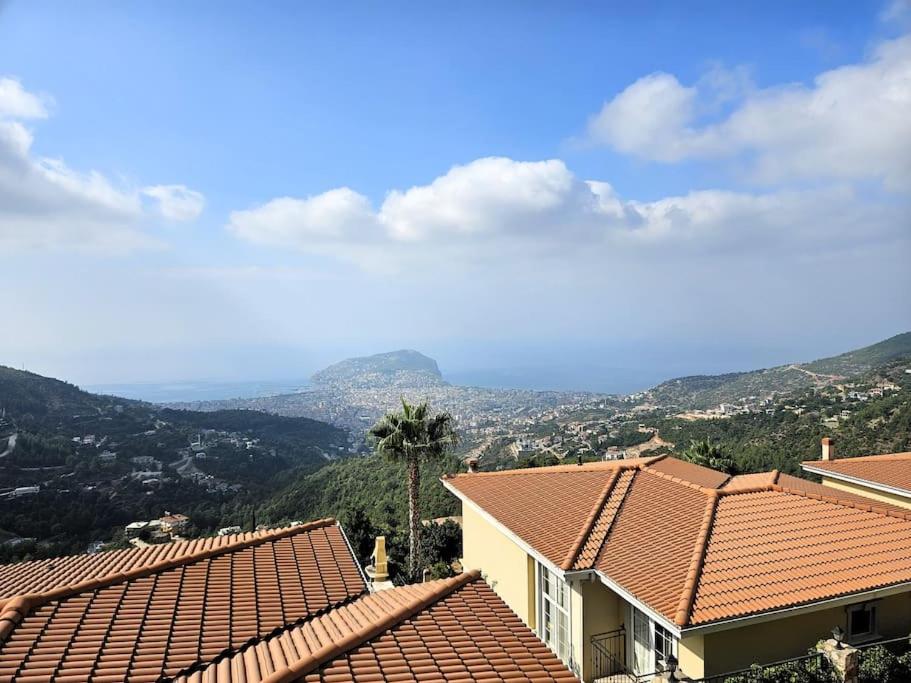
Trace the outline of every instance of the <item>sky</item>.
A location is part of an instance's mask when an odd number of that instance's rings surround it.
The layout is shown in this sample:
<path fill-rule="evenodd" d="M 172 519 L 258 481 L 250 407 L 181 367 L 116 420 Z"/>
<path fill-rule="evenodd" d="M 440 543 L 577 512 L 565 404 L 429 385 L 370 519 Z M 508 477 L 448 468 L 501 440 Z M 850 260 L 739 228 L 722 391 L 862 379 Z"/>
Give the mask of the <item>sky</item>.
<path fill-rule="evenodd" d="M 437 358 L 445 375 L 461 381 L 550 388 L 629 390 L 675 375 L 747 369 L 826 356 L 911 329 L 911 2 L 830 2 L 550 3 L 531 1 L 441 3 L 63 2 L 0 0 L 0 255 L 5 286 L 0 309 L 0 363 L 84 383 L 294 379 L 347 356 L 411 347 Z"/>

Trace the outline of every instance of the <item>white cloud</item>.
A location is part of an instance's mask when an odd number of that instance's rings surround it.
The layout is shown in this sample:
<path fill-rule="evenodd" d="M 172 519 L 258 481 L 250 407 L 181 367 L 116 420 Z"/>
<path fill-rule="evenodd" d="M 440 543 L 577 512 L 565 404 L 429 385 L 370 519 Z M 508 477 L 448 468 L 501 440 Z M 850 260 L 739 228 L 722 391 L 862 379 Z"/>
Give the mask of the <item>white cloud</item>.
<path fill-rule="evenodd" d="M 911 36 L 906 36 L 879 44 L 868 61 L 831 70 L 818 75 L 811 86 L 792 84 L 766 89 L 742 88 L 726 116 L 705 116 L 718 92 L 717 79 L 707 78 L 692 86 L 684 86 L 672 74 L 658 73 L 641 78 L 611 100 L 589 121 L 588 134 L 592 141 L 644 159 L 673 163 L 690 158 L 744 157 L 759 182 L 774 183 L 796 179 L 877 180 L 893 191 L 911 190 Z"/>
<path fill-rule="evenodd" d="M 367 198 L 345 187 L 306 199 L 278 198 L 258 208 L 233 213 L 228 227 L 236 236 L 251 242 L 317 253 L 328 253 L 363 266 L 410 270 L 425 262 L 436 268 L 457 264 L 470 267 L 515 261 L 538 266 L 563 260 L 574 264 L 604 264 L 632 256 L 643 258 L 715 253 L 740 249 L 757 253 L 785 249 L 823 253 L 867 241 L 900 239 L 908 206 L 862 202 L 849 187 L 758 194 L 711 190 L 646 202 L 622 199 L 607 182 L 579 180 L 562 161 L 520 162 L 505 158 L 485 158 L 453 169 L 426 185 L 389 193 L 379 209 L 374 212 Z"/>
<path fill-rule="evenodd" d="M 261 206 L 250 210 L 235 211 L 230 214 L 228 227 L 236 236 L 254 243 L 277 246 L 293 246 L 306 250 L 318 250 L 321 246 L 349 240 L 364 241 L 372 238 L 377 229 L 376 220 L 368 199 L 348 188 L 338 188 L 313 197 L 298 199 L 288 197 L 276 198 Z"/>
<path fill-rule="evenodd" d="M 45 118 L 49 115 L 46 106 L 50 98 L 33 94 L 26 91 L 18 80 L 10 77 L 0 77 L 0 118 L 11 118 L 28 119 Z"/>
<path fill-rule="evenodd" d="M 200 193 L 190 189 L 183 185 L 159 185 L 144 187 L 141 193 L 158 201 L 160 213 L 166 218 L 173 221 L 190 221 L 196 219 L 203 211 L 205 204 L 205 197 Z"/>
<path fill-rule="evenodd" d="M 139 193 L 135 188 L 117 186 L 98 171 L 77 171 L 60 159 L 36 157 L 32 152 L 33 134 L 21 121 L 28 119 L 40 119 L 49 115 L 45 106 L 46 99 L 28 92 L 13 78 L 0 78 L 0 249 L 60 249 L 120 253 L 146 248 L 161 248 L 162 243 L 145 229 L 149 216 L 143 208 Z M 201 195 L 181 186 L 164 186 L 165 193 L 158 197 L 162 213 L 171 218 L 188 215 L 202 200 Z"/>

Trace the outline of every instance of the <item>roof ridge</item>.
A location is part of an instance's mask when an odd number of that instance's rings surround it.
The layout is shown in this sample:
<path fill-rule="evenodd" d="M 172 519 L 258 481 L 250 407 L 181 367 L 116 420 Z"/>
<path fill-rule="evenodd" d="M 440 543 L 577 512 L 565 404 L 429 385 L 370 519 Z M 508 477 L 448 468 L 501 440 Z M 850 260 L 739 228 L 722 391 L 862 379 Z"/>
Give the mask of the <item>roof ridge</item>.
<path fill-rule="evenodd" d="M 793 495 L 798 495 L 806 498 L 843 506 L 885 516 L 911 521 L 911 511 L 906 513 L 888 507 L 840 498 L 834 495 L 826 496 L 810 492 L 804 489 L 789 487 L 778 483 L 782 473 L 775 469 L 769 472 L 774 474 L 772 483 L 762 484 L 749 487 L 737 488 L 727 488 L 716 490 L 719 496 L 731 496 L 767 492 L 778 492 Z"/>
<path fill-rule="evenodd" d="M 454 592 L 463 586 L 480 578 L 480 570 L 473 570 L 443 581 L 437 589 L 422 597 L 415 597 L 380 619 L 353 632 L 336 642 L 325 645 L 309 655 L 264 678 L 260 683 L 290 683 L 297 681 L 329 661 L 365 643 L 423 610 Z"/>
<path fill-rule="evenodd" d="M 711 488 L 700 485 L 667 473 L 652 469 L 650 466 L 652 462 L 637 465 L 636 469 L 684 486 L 709 494 L 718 491 L 718 489 Z"/>
<path fill-rule="evenodd" d="M 562 464 L 538 467 L 515 468 L 495 471 L 475 472 L 463 472 L 455 474 L 444 474 L 441 478 L 450 481 L 465 477 L 490 477 L 517 476 L 539 474 L 559 474 L 580 472 L 626 470 L 638 468 L 649 465 L 665 457 L 666 453 L 658 456 L 646 456 L 621 460 L 595 461 L 578 464 Z M 644 460 L 648 462 L 640 462 Z"/>
<path fill-rule="evenodd" d="M 174 557 L 131 569 L 124 572 L 117 572 L 64 586 L 58 586 L 50 590 L 14 596 L 0 603 L 0 644 L 6 641 L 18 623 L 36 608 L 55 600 L 63 600 L 86 591 L 93 591 L 222 555 L 228 554 L 270 542 L 299 533 L 337 524 L 335 518 L 325 518 L 304 524 L 279 528 L 255 537 Z"/>
<path fill-rule="evenodd" d="M 871 499 L 871 504 L 861 503 L 857 501 L 838 498 L 837 496 L 825 496 L 804 490 L 789 487 L 778 484 L 772 484 L 769 490 L 790 494 L 799 495 L 806 498 L 844 506 L 879 515 L 901 519 L 907 521 L 911 521 L 911 510 L 905 513 L 898 510 L 873 504 L 873 499 Z"/>
<path fill-rule="evenodd" d="M 720 497 L 717 490 L 712 489 L 707 501 L 703 519 L 692 555 L 690 560 L 690 564 L 678 604 L 674 619 L 677 626 L 684 627 L 689 621 L 690 615 L 695 598 L 700 576 L 703 568 L 709 539 L 714 522 L 715 515 Z"/>
<path fill-rule="evenodd" d="M 572 569 L 574 563 L 582 549 L 606 503 L 612 492 L 618 480 L 622 470 L 621 468 L 617 468 L 612 471 L 609 479 L 592 508 L 588 517 L 584 523 L 582 528 L 573 545 L 567 553 L 560 567 L 565 571 Z"/>

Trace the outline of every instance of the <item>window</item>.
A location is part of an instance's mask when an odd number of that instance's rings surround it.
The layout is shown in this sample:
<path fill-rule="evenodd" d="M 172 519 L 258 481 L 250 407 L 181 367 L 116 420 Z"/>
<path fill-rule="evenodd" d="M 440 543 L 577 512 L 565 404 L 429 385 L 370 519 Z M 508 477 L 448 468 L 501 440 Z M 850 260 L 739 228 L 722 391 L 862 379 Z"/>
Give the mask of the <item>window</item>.
<path fill-rule="evenodd" d="M 629 666 L 634 673 L 638 675 L 652 674 L 662 669 L 667 659 L 672 654 L 677 657 L 677 640 L 669 630 L 654 621 L 648 615 L 630 605 L 630 615 L 632 626 L 631 643 L 628 649 Z"/>
<path fill-rule="evenodd" d="M 677 656 L 676 647 L 676 639 L 671 632 L 659 624 L 654 623 L 654 636 L 656 668 L 663 667 L 670 655 Z"/>
<path fill-rule="evenodd" d="M 876 636 L 876 606 L 873 604 L 866 604 L 855 605 L 848 608 L 847 620 L 848 624 L 848 631 L 847 636 L 850 641 L 862 640 Z"/>
<path fill-rule="evenodd" d="M 543 565 L 539 565 L 540 574 L 541 616 L 541 636 L 544 641 L 567 665 L 571 659 L 570 616 L 570 592 L 567 584 Z"/>

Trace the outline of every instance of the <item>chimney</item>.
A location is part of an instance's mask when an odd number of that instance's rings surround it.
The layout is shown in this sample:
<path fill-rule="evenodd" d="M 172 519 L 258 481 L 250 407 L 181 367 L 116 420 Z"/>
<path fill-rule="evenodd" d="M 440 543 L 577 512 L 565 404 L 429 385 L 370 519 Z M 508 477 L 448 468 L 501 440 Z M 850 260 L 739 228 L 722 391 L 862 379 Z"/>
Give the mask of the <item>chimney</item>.
<path fill-rule="evenodd" d="M 835 441 L 827 436 L 821 439 L 821 461 L 831 461 L 836 459 L 835 451 Z"/>
<path fill-rule="evenodd" d="M 388 567 L 388 560 L 386 552 L 386 541 L 385 536 L 378 536 L 375 540 L 375 546 L 371 557 L 373 564 L 368 566 L 365 570 L 367 575 L 371 580 L 371 593 L 393 587 L 393 583 L 389 580 Z"/>
<path fill-rule="evenodd" d="M 471 473 L 478 473 L 478 468 L 479 462 L 478 458 L 471 458 L 467 460 L 468 472 Z"/>

